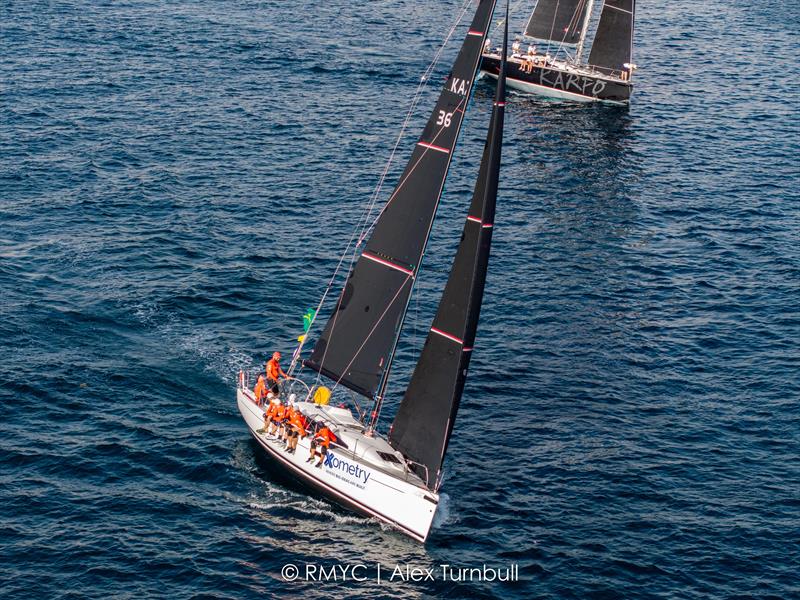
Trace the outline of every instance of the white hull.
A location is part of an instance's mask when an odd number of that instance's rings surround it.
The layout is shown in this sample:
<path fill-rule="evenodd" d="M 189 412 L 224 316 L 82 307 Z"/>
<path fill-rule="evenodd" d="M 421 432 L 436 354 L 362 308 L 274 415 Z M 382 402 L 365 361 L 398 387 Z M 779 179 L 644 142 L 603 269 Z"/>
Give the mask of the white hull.
<path fill-rule="evenodd" d="M 424 542 L 428 536 L 439 499 L 438 495 L 426 489 L 420 480 L 412 473 L 404 472 L 401 467 L 395 467 L 397 474 L 392 473 L 391 463 L 380 465 L 367 459 L 375 454 L 374 448 L 382 449 L 389 446 L 382 438 L 369 438 L 352 428 L 342 430 L 337 435 L 348 442 L 348 449 L 331 446 L 323 466 L 318 468 L 312 463 L 306 462 L 310 452 L 310 438 L 300 439 L 295 454 L 286 453 L 282 443 L 257 430 L 263 428 L 264 410 L 254 402 L 251 390 L 239 388 L 237 392 L 237 405 L 252 435 L 270 457 L 293 476 L 349 509 L 377 518 L 419 541 Z M 329 423 L 344 413 L 343 409 L 320 407 L 307 403 L 296 404 L 304 414 L 324 413 Z"/>

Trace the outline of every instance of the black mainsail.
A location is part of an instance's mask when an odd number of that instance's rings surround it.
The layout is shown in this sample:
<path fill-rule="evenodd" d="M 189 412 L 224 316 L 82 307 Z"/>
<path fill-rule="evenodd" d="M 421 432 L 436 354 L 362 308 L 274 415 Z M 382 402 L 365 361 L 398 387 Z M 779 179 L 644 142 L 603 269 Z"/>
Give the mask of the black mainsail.
<path fill-rule="evenodd" d="M 364 396 L 375 398 L 392 358 L 417 272 L 420 266 L 470 95 L 496 0 L 481 0 L 462 46 L 433 111 L 396 188 L 388 200 L 361 255 L 349 276 L 335 308 L 305 365 Z"/>
<path fill-rule="evenodd" d="M 606 74 L 615 74 L 626 70 L 625 63 L 631 63 L 634 25 L 635 0 L 605 0 L 588 61 L 589 65 Z"/>
<path fill-rule="evenodd" d="M 547 41 L 551 41 L 568 44 L 578 44 L 587 7 L 587 0 L 538 0 L 525 30 L 526 36 Z"/>
<path fill-rule="evenodd" d="M 415 470 L 431 489 L 437 489 L 440 482 L 440 473 L 464 387 L 478 323 L 490 253 L 499 175 L 504 120 L 507 31 L 508 27 L 506 18 L 505 38 L 494 106 L 478 178 L 458 249 L 436 315 L 417 364 L 389 434 L 389 443 L 417 465 Z"/>

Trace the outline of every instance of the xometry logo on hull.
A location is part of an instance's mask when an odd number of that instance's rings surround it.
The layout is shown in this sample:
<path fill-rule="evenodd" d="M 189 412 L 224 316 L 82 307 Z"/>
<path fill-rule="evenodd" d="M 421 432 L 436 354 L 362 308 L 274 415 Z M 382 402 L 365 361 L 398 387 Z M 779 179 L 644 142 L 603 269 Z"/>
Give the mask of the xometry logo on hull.
<path fill-rule="evenodd" d="M 328 452 L 325 459 L 324 466 L 337 472 L 336 476 L 345 481 L 352 483 L 361 487 L 366 484 L 371 474 L 357 464 L 346 461 L 336 456 L 331 452 Z M 356 479 L 354 481 L 342 475 L 348 475 Z"/>

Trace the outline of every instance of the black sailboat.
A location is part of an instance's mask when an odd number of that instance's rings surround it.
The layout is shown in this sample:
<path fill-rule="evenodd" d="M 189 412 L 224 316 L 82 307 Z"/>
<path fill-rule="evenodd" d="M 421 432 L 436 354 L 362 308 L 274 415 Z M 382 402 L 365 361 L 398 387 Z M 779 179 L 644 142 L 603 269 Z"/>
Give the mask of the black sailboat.
<path fill-rule="evenodd" d="M 505 91 L 505 61 L 501 61 L 493 112 L 478 178 L 458 249 L 436 314 L 415 369 L 390 431 L 389 443 L 417 465 L 418 473 L 432 489 L 438 489 L 443 461 L 453 429 L 474 347 L 489 259 L 494 223 L 504 121 Z"/>
<path fill-rule="evenodd" d="M 433 323 L 387 440 L 377 432 L 376 426 L 397 341 L 434 218 L 477 70 L 495 0 L 481 0 L 456 62 L 398 184 L 376 222 L 371 235 L 349 276 L 333 311 L 304 365 L 330 380 L 372 400 L 374 407 L 364 418 L 355 418 L 348 408 L 330 406 L 318 396 L 319 384 L 308 386 L 298 378 L 288 382 L 291 389 L 299 382 L 305 391 L 305 399 L 291 405 L 312 422 L 323 423 L 335 432 L 336 441 L 317 468 L 302 459 L 309 442 L 300 440 L 300 460 L 281 452 L 279 444 L 260 429 L 265 414 L 242 372 L 237 396 L 239 408 L 254 437 L 276 463 L 298 479 L 350 509 L 381 519 L 420 541 L 426 540 L 437 507 L 442 465 L 460 402 L 475 339 L 489 259 L 499 175 L 505 104 L 505 59 L 501 60 L 496 94 L 479 173 L 457 252 Z"/>
<path fill-rule="evenodd" d="M 584 59 L 594 4 L 593 0 L 538 0 L 523 33 L 530 43 L 526 51 L 522 50 L 519 40 L 515 42 L 508 60 L 508 86 L 523 92 L 582 102 L 600 101 L 615 104 L 628 104 L 632 90 L 631 76 L 636 67 L 632 61 L 635 0 L 604 0 L 588 59 Z M 499 49 L 493 49 L 487 42 L 482 65 L 482 72 L 497 77 L 500 61 Z"/>

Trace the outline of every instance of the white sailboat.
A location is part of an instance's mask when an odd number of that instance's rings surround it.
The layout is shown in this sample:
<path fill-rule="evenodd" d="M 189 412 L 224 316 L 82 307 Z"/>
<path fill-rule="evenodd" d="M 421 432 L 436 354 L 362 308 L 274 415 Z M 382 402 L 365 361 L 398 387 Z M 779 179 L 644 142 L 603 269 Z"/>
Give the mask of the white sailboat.
<path fill-rule="evenodd" d="M 315 403 L 319 386 L 308 386 L 297 377 L 286 384 L 283 397 L 295 399 L 294 407 L 312 423 L 323 424 L 337 435 L 321 465 L 309 461 L 311 436 L 300 440 L 294 454 L 285 450 L 283 443 L 264 429 L 265 408 L 259 405 L 245 373 L 240 373 L 236 403 L 253 437 L 274 463 L 288 474 L 345 507 L 380 520 L 421 542 L 426 541 L 438 505 L 443 463 L 461 397 L 476 334 L 491 243 L 500 164 L 505 98 L 504 60 L 501 68 L 489 130 L 471 206 L 466 218 L 462 237 L 436 316 L 388 436 L 379 435 L 377 425 L 395 349 L 477 73 L 485 40 L 496 0 L 481 0 L 450 74 L 404 172 L 386 204 L 349 275 L 334 310 L 303 366 L 374 403 L 369 412 Z"/>

